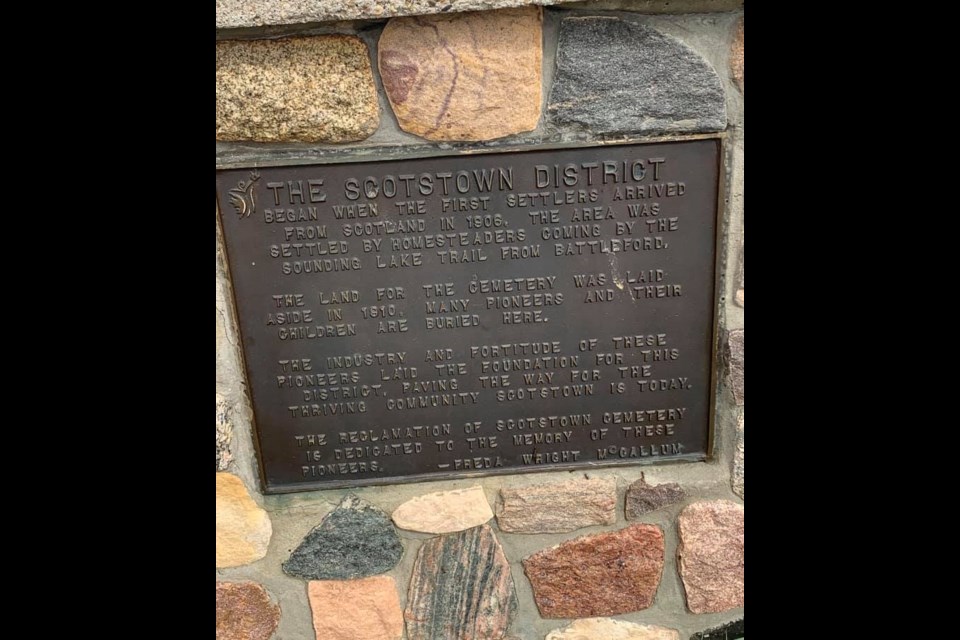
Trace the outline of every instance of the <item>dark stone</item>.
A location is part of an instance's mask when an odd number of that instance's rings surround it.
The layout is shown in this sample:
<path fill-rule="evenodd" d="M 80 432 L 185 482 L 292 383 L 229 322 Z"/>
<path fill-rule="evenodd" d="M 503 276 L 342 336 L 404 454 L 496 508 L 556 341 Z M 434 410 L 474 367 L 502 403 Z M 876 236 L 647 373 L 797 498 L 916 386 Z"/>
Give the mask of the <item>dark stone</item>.
<path fill-rule="evenodd" d="M 280 615 L 280 607 L 272 603 L 266 591 L 261 585 L 251 582 L 232 583 L 226 582 L 216 582 L 216 640 L 267 640 L 271 638 L 279 623 Z"/>
<path fill-rule="evenodd" d="M 721 82 L 715 70 L 696 52 L 681 42 L 646 25 L 635 24 L 613 17 L 578 17 L 564 19 L 561 23 L 556 63 L 557 69 L 547 109 L 553 123 L 559 125 L 578 125 L 596 133 L 624 134 L 723 131 L 726 127 L 725 99 Z"/>
<path fill-rule="evenodd" d="M 401 558 L 403 550 L 399 537 L 388 516 L 383 511 L 353 495 L 347 495 L 333 512 L 328 514 L 304 539 L 282 566 L 283 571 L 289 575 L 308 579 L 331 580 L 361 578 L 383 573 L 397 565 Z"/>
<path fill-rule="evenodd" d="M 727 355 L 728 377 L 727 382 L 732 391 L 736 405 L 740 406 L 744 406 L 744 329 L 730 330 L 727 337 Z"/>
<path fill-rule="evenodd" d="M 629 486 L 626 495 L 625 516 L 627 520 L 634 520 L 647 513 L 678 502 L 685 498 L 685 493 L 678 483 L 666 483 L 658 485 L 648 485 L 642 477 Z"/>
<path fill-rule="evenodd" d="M 489 525 L 482 525 L 465 531 L 427 540 L 420 548 L 413 569 L 405 615 L 408 640 L 500 640 L 504 637 L 518 603 L 508 560 Z"/>
<path fill-rule="evenodd" d="M 740 619 L 715 628 L 694 634 L 690 640 L 744 640 L 744 620 Z"/>

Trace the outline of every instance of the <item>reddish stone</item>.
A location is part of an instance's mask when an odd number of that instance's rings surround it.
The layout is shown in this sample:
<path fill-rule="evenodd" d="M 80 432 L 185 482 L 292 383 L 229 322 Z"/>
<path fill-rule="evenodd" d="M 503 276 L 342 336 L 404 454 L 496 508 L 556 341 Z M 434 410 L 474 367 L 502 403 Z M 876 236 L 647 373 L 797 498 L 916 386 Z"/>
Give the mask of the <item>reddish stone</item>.
<path fill-rule="evenodd" d="M 266 640 L 270 638 L 278 626 L 280 617 L 280 607 L 272 603 L 266 591 L 261 585 L 251 582 L 230 583 L 226 582 L 216 582 L 216 640 Z"/>
<path fill-rule="evenodd" d="M 744 90 L 744 24 L 742 16 L 736 25 L 730 53 L 730 62 L 731 74 L 742 94 Z"/>
<path fill-rule="evenodd" d="M 678 549 L 679 570 L 685 589 L 688 608 L 694 613 L 715 613 L 744 606 L 744 506 L 728 501 L 700 502 L 689 505 L 679 514 L 678 523 L 680 542 Z"/>
<path fill-rule="evenodd" d="M 660 527 L 648 524 L 638 524 L 613 532 L 583 536 L 537 553 L 522 561 L 533 588 L 535 600 L 543 618 L 569 618 L 616 615 L 641 610 L 651 606 L 661 578 L 664 561 L 664 538 Z"/>

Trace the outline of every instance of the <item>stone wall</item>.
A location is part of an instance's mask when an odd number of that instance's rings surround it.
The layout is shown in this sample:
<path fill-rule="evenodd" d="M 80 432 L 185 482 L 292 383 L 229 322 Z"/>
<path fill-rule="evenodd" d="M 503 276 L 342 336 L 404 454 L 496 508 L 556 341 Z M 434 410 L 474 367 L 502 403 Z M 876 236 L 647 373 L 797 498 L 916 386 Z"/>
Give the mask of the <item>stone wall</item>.
<path fill-rule="evenodd" d="M 217 0 L 217 167 L 396 158 L 477 148 L 530 148 L 553 143 L 724 136 L 725 169 L 720 207 L 722 242 L 718 344 L 721 363 L 715 412 L 715 451 L 711 461 L 516 475 L 268 496 L 260 494 L 251 420 L 231 291 L 218 230 L 217 269 L 217 638 L 337 639 L 509 638 L 514 640 L 725 637 L 704 632 L 731 624 L 730 638 L 743 637 L 743 11 L 742 2 L 634 0 L 572 3 L 508 1 L 268 2 L 261 0 Z"/>

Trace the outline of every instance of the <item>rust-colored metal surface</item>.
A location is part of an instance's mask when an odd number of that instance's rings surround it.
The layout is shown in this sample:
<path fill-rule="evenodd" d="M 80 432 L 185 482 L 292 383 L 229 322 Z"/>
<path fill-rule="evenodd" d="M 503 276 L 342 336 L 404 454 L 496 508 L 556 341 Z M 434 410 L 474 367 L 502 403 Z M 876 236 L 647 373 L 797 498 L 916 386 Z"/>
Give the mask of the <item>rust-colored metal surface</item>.
<path fill-rule="evenodd" d="M 478 475 L 675 460 L 701 460 L 710 455 L 715 332 L 717 212 L 720 140 L 708 140 L 498 153 L 380 162 L 224 170 L 217 173 L 217 195 L 241 334 L 264 492 L 272 493 Z"/>

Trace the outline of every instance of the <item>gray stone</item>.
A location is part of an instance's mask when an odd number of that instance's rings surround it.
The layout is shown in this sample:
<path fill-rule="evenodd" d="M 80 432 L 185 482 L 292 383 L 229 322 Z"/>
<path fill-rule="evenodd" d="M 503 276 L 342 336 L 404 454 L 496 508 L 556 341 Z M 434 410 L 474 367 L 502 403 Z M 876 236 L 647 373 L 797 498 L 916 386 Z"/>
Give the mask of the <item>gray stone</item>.
<path fill-rule="evenodd" d="M 648 26 L 633 23 L 613 17 L 577 17 L 564 19 L 561 23 L 556 61 L 557 69 L 547 109 L 550 120 L 556 125 L 581 127 L 598 134 L 655 134 L 722 131 L 726 126 L 725 98 L 721 82 L 715 70 L 700 55 L 683 43 Z"/>
<path fill-rule="evenodd" d="M 734 397 L 735 403 L 739 406 L 744 406 L 744 330 L 742 329 L 728 331 L 727 344 L 727 360 L 728 378 L 727 382 L 731 389 Z"/>
<path fill-rule="evenodd" d="M 216 399 L 216 471 L 225 471 L 232 460 L 232 455 L 230 449 L 230 445 L 232 434 L 232 426 L 228 418 L 227 413 L 228 409 L 226 399 L 217 394 Z"/>
<path fill-rule="evenodd" d="M 740 414 L 737 424 L 737 441 L 734 456 L 732 484 L 733 491 L 742 499 L 744 499 L 744 416 Z"/>
<path fill-rule="evenodd" d="M 630 485 L 626 494 L 625 515 L 627 520 L 634 520 L 647 513 L 678 502 L 685 498 L 685 492 L 678 483 L 666 483 L 658 485 L 648 485 L 642 477 Z"/>
<path fill-rule="evenodd" d="M 274 0 L 216 0 L 216 25 L 218 29 L 358 19 L 380 19 L 399 16 L 426 15 L 439 13 L 476 11 L 532 5 L 549 5 L 564 4 L 571 0 L 459 0 L 455 2 L 451 0 L 296 0 L 281 2 Z"/>
<path fill-rule="evenodd" d="M 351 494 L 346 496 L 334 511 L 330 512 L 304 539 L 282 566 L 283 571 L 289 575 L 314 580 L 336 580 L 360 578 L 383 573 L 397 565 L 401 558 L 403 549 L 395 528 L 386 513 L 374 506 Z"/>
<path fill-rule="evenodd" d="M 498 640 L 503 638 L 518 605 L 509 563 L 497 539 L 489 525 L 483 525 L 455 534 L 444 535 L 424 542 L 419 551 L 413 568 L 405 613 L 408 640 Z"/>

